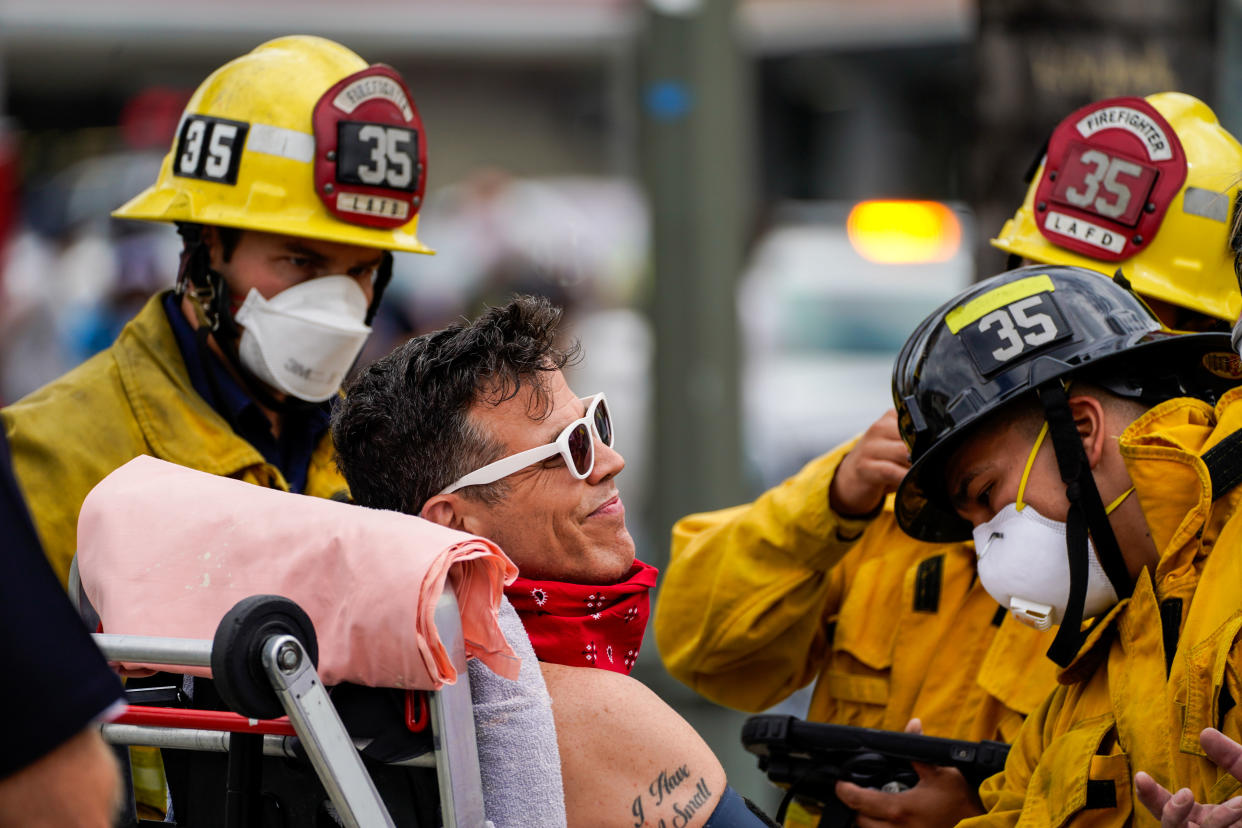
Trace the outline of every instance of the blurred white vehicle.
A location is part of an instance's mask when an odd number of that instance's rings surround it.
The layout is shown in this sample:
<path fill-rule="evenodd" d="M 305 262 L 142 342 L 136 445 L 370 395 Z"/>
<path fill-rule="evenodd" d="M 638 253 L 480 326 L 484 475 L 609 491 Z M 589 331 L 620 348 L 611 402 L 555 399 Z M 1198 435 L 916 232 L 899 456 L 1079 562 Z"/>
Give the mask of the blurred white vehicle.
<path fill-rule="evenodd" d="M 757 244 L 738 291 L 744 369 L 742 380 L 744 448 L 755 487 L 766 489 L 789 476 L 809 460 L 855 436 L 892 404 L 890 388 L 892 364 L 904 341 L 924 317 L 973 281 L 972 222 L 962 209 L 934 202 L 872 202 L 855 204 L 803 203 L 786 206 L 774 227 Z"/>

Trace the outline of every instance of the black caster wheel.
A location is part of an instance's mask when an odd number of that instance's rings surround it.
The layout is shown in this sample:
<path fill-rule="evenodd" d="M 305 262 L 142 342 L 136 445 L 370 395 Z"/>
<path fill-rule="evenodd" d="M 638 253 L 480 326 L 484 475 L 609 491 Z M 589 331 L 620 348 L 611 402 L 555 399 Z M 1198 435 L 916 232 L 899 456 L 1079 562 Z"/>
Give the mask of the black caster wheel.
<path fill-rule="evenodd" d="M 314 667 L 318 665 L 318 650 L 316 634 L 311 620 L 298 604 L 285 597 L 273 595 L 254 595 L 239 601 L 222 619 L 213 638 L 211 665 L 215 686 L 220 696 L 232 710 L 250 718 L 269 719 L 283 715 L 285 711 L 262 665 L 261 650 L 270 636 L 286 634 L 297 637 Z"/>

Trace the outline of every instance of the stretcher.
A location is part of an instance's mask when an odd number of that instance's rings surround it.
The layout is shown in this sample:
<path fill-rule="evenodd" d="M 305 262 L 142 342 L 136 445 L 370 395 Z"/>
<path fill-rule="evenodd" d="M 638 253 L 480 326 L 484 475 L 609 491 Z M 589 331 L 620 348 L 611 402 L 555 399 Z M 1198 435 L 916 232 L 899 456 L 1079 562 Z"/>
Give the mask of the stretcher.
<path fill-rule="evenodd" d="M 352 827 L 411 825 L 480 828 L 491 826 L 484 811 L 464 639 L 455 593 L 450 587 L 442 593 L 435 609 L 435 622 L 459 679 L 435 692 L 405 691 L 405 726 L 412 732 L 430 731 L 426 752 L 396 758 L 386 779 L 406 782 L 387 786 L 390 791 L 419 787 L 416 769 L 434 773 L 435 787 L 418 801 L 386 802 L 372 777 L 378 765 L 358 754 L 366 745 L 349 734 L 316 671 L 318 643 L 310 619 L 295 603 L 279 596 L 253 596 L 240 602 L 223 618 L 212 641 L 98 633 L 93 637 L 110 662 L 163 665 L 170 669 L 210 667 L 215 688 L 228 710 L 185 708 L 186 695 L 174 686 L 129 690 L 130 704 L 123 714 L 101 727 L 105 741 L 118 746 L 146 745 L 162 749 L 166 763 L 185 768 L 186 790 L 177 790 L 170 773 L 173 825 L 241 828 L 337 824 Z M 226 789 L 214 794 L 187 780 L 203 769 L 193 754 L 226 754 Z M 75 561 L 69 591 L 87 623 L 98 622 L 80 584 Z M 263 780 L 273 767 L 283 782 L 274 792 Z M 430 792 L 438 802 L 438 812 L 427 800 Z M 126 824 L 141 824 L 130 811 Z"/>
<path fill-rule="evenodd" d="M 140 456 L 115 471 L 94 488 L 83 503 L 68 591 L 108 660 L 127 676 L 153 676 L 127 685 L 128 710 L 102 729 L 113 745 L 146 745 L 160 749 L 176 825 L 250 828 L 414 825 L 480 828 L 487 826 L 466 658 L 476 658 L 500 678 L 516 679 L 520 663 L 497 623 L 503 585 L 517 570 L 494 543 L 410 516 L 262 488 Z"/>

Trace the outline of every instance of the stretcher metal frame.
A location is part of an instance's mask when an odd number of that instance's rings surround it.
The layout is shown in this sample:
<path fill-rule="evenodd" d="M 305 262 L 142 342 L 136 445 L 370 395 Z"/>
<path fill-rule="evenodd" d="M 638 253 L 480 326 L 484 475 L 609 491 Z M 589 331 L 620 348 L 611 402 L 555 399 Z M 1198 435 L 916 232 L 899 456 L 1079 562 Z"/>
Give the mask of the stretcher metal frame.
<path fill-rule="evenodd" d="M 292 744 L 295 735 L 344 825 L 354 828 L 395 825 L 316 672 L 303 643 L 293 634 L 272 634 L 261 643 L 262 669 L 288 717 L 255 719 L 229 712 L 133 706 L 112 722 L 100 726 L 105 740 L 114 745 L 140 745 L 174 749 L 229 752 L 236 734 L 246 739 L 262 739 L 259 751 L 267 756 L 298 757 Z M 435 607 L 435 624 L 458 677 L 456 683 L 429 694 L 433 752 L 392 764 L 436 768 L 443 828 L 492 828 L 485 816 L 464 639 L 457 599 L 451 587 L 446 586 Z M 183 667 L 211 667 L 213 641 L 96 633 L 93 637 L 108 661 Z"/>

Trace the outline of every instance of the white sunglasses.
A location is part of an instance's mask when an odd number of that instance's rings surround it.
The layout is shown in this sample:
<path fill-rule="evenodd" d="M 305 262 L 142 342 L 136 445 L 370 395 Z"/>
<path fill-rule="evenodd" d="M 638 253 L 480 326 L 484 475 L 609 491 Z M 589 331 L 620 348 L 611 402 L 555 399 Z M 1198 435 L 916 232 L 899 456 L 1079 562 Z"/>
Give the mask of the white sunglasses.
<path fill-rule="evenodd" d="M 441 490 L 438 494 L 448 494 L 464 487 L 493 483 L 536 463 L 541 462 L 559 453 L 563 458 L 570 473 L 578 480 L 587 478 L 593 471 L 595 460 L 593 432 L 603 444 L 611 448 L 614 443 L 614 430 L 604 393 L 599 393 L 591 397 L 584 416 L 568 424 L 553 442 L 517 453 L 488 464 L 468 474 Z"/>

